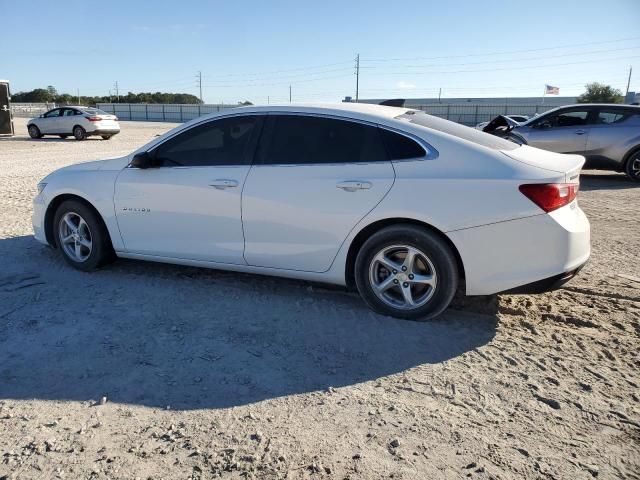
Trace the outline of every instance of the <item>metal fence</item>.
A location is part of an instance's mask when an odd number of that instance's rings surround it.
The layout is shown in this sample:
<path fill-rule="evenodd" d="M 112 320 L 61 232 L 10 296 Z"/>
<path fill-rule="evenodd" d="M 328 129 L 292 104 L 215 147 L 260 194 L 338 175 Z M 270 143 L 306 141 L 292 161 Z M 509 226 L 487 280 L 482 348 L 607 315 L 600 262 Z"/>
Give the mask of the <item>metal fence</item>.
<path fill-rule="evenodd" d="M 532 117 L 554 108 L 554 105 L 483 104 L 455 104 L 440 103 L 436 104 L 405 105 L 409 108 L 420 110 L 426 113 L 469 126 L 474 126 L 481 122 L 488 121 L 499 115 L 517 114 Z M 115 115 L 121 120 L 179 122 L 185 122 L 206 114 L 218 112 L 236 107 L 236 105 L 210 104 L 195 105 L 191 104 L 136 104 L 114 103 L 99 103 L 96 107 Z"/>
<path fill-rule="evenodd" d="M 530 105 L 504 104 L 500 105 L 496 104 L 454 104 L 440 103 L 438 104 L 406 105 L 408 108 L 412 108 L 423 111 L 429 114 L 469 126 L 474 126 L 481 122 L 489 121 L 499 115 L 526 115 L 531 117 L 557 107 L 553 105 Z"/>
<path fill-rule="evenodd" d="M 11 103 L 11 110 L 14 117 L 27 117 L 29 118 L 37 116 L 53 108 L 57 105 L 54 103 Z"/>
<path fill-rule="evenodd" d="M 98 103 L 97 108 L 115 115 L 121 120 L 148 121 L 181 122 L 185 122 L 206 114 L 213 113 L 229 109 L 234 108 L 238 105 L 195 104 L 135 104 L 113 103 Z"/>

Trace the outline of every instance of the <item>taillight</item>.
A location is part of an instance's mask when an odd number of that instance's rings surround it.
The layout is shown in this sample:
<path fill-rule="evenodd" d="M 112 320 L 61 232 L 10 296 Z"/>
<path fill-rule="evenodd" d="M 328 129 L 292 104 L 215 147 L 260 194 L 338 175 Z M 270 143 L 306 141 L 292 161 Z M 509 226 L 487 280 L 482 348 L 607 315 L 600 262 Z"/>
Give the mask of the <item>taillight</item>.
<path fill-rule="evenodd" d="M 574 183 L 557 183 L 555 184 L 528 184 L 520 185 L 519 190 L 528 198 L 546 212 L 550 212 L 569 204 L 576 198 L 580 184 Z"/>
<path fill-rule="evenodd" d="M 86 117 L 88 121 L 95 122 L 100 121 L 103 119 L 100 117 L 96 116 L 92 116 L 90 117 Z"/>

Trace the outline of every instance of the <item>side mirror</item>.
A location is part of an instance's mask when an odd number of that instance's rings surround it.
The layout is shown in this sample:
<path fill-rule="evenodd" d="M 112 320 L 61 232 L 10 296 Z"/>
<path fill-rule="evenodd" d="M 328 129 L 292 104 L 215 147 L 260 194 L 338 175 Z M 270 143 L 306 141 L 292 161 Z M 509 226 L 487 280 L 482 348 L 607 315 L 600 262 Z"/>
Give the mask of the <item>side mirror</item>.
<path fill-rule="evenodd" d="M 130 163 L 130 167 L 142 169 L 146 169 L 151 168 L 153 164 L 151 155 L 147 152 L 140 152 L 134 156 Z"/>

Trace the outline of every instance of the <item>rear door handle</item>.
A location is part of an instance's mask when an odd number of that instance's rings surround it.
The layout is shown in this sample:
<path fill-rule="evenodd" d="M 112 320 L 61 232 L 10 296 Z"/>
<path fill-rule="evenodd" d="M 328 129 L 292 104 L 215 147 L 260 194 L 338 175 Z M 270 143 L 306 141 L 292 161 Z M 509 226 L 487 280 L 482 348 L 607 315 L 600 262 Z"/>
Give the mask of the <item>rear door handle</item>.
<path fill-rule="evenodd" d="M 210 186 L 220 190 L 237 187 L 239 185 L 238 181 L 229 179 L 217 179 L 208 184 Z"/>
<path fill-rule="evenodd" d="M 338 189 L 339 188 L 349 192 L 353 192 L 359 190 L 363 190 L 370 189 L 372 186 L 371 182 L 365 181 L 344 181 L 340 182 L 336 185 Z"/>
<path fill-rule="evenodd" d="M 587 131 L 579 129 L 581 130 L 577 130 L 576 129 L 575 134 L 579 135 L 582 135 L 586 133 L 586 132 Z"/>

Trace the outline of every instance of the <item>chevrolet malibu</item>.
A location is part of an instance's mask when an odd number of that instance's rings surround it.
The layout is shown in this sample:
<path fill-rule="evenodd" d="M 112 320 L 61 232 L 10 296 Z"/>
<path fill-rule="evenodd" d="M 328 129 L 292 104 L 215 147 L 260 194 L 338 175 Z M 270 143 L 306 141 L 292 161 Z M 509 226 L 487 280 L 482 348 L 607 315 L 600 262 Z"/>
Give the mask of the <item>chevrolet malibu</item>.
<path fill-rule="evenodd" d="M 407 108 L 344 103 L 337 105 L 268 106 L 239 108 L 199 118 L 174 129 L 125 157 L 77 164 L 53 172 L 38 185 L 33 221 L 36 240 L 58 249 L 69 265 L 87 272 L 119 257 L 295 278 L 355 287 L 368 305 L 377 312 L 405 319 L 430 319 L 446 310 L 459 286 L 468 295 L 486 295 L 501 292 L 538 292 L 552 289 L 573 277 L 590 254 L 589 223 L 576 201 L 583 156 L 563 155 L 524 146 Z"/>

